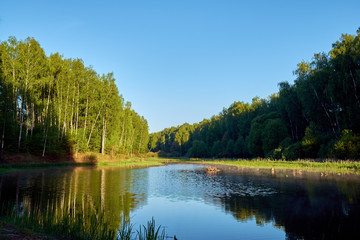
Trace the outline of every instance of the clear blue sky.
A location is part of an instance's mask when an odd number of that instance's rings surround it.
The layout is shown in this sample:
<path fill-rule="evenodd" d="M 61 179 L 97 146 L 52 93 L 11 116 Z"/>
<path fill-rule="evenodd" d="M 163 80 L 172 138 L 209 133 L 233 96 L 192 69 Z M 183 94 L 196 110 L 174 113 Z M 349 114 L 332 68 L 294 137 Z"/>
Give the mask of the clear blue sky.
<path fill-rule="evenodd" d="M 33 36 L 41 45 L 47 54 L 59 52 L 66 58 L 82 58 L 87 66 L 91 64 L 98 73 L 114 72 L 119 91 L 127 101 L 131 101 L 133 108 L 147 119 L 151 132 L 159 131 L 167 127 L 180 125 L 186 122 L 190 123 L 199 122 L 204 118 L 210 118 L 235 101 L 250 102 L 253 97 L 258 96 L 264 98 L 278 91 L 278 83 L 282 81 L 293 82 L 294 77 L 292 73 L 299 61 L 311 59 L 315 52 L 329 52 L 332 43 L 339 39 L 341 33 L 355 34 L 360 24 L 360 1 L 335 1 L 331 0 L 323 1 L 263 1 L 193 0 L 99 1 L 27 1 L 11 0 L 0 3 L 0 41 L 7 40 L 8 36 L 15 36 L 18 40 Z"/>

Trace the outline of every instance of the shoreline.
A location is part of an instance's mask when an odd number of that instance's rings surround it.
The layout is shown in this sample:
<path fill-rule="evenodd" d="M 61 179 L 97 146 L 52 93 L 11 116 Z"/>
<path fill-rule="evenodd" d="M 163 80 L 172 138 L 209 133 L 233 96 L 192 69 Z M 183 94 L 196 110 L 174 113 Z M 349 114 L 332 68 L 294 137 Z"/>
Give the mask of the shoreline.
<path fill-rule="evenodd" d="M 78 154 L 78 157 L 56 158 L 39 158 L 35 156 L 31 155 L 23 155 L 19 154 L 12 157 L 16 159 L 12 164 L 11 157 L 5 161 L 0 162 L 0 173 L 4 173 L 14 171 L 18 171 L 30 169 L 42 168 L 65 167 L 107 167 L 114 166 L 134 168 L 137 167 L 143 167 L 160 166 L 171 163 L 178 163 L 187 162 L 187 160 L 175 158 L 160 158 L 156 156 L 148 156 L 144 155 L 136 156 L 128 157 L 130 156 L 116 156 L 104 155 L 97 153 L 90 153 L 86 153 Z"/>
<path fill-rule="evenodd" d="M 232 166 L 248 168 L 271 169 L 277 169 L 300 170 L 314 172 L 327 172 L 332 173 L 345 172 L 354 173 L 360 175 L 360 161 L 328 159 L 327 160 L 305 159 L 300 159 L 293 161 L 262 159 L 212 159 L 200 158 L 196 159 L 192 158 L 166 157 L 159 157 L 155 154 L 146 154 L 132 157 L 124 155 L 115 156 L 105 155 L 98 153 L 89 153 L 82 153 L 77 156 L 69 156 L 65 158 L 41 158 L 31 155 L 19 154 L 12 157 L 16 159 L 15 163 L 11 163 L 11 156 L 6 162 L 0 163 L 0 173 L 4 172 L 35 168 L 60 167 L 88 167 L 92 166 L 97 167 L 113 166 L 128 167 L 143 167 L 160 166 L 173 163 L 215 164 L 228 166 Z"/>
<path fill-rule="evenodd" d="M 360 175 L 360 162 L 354 161 L 331 160 L 321 161 L 317 161 L 312 159 L 291 161 L 287 161 L 264 159 L 236 159 L 232 160 L 228 159 L 216 159 L 212 160 L 206 159 L 200 159 L 192 162 L 196 163 L 209 164 L 240 167 L 246 168 L 259 169 L 286 170 L 298 170 L 311 172 L 315 172 L 338 173 L 351 173 L 355 174 Z"/>

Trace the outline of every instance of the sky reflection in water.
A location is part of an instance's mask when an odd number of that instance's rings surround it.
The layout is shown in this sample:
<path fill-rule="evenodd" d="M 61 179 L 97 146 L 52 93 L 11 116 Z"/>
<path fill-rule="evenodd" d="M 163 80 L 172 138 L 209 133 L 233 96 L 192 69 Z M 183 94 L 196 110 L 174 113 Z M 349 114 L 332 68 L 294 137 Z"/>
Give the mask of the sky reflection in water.
<path fill-rule="evenodd" d="M 169 235 L 177 235 L 178 239 L 329 239 L 359 237 L 360 215 L 360 181 L 358 176 L 334 176 L 320 177 L 320 174 L 305 173 L 292 171 L 250 170 L 230 167 L 221 167 L 221 171 L 214 175 L 207 174 L 203 165 L 178 164 L 144 169 L 127 169 L 116 167 L 37 170 L 0 175 L 0 202 L 17 201 L 18 206 L 25 205 L 29 207 L 38 206 L 50 206 L 60 208 L 66 205 L 78 211 L 85 211 L 89 208 L 97 208 L 105 211 L 106 217 L 114 227 L 118 226 L 123 215 L 131 217 L 133 223 L 142 224 L 154 217 L 157 223 L 165 226 Z"/>

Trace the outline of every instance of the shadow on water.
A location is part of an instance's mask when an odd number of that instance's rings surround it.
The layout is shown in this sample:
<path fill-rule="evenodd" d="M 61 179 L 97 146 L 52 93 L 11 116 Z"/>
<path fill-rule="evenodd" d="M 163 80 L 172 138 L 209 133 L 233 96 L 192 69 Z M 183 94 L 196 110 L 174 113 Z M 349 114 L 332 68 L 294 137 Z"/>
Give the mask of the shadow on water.
<path fill-rule="evenodd" d="M 126 169 L 117 167 L 97 168 L 84 168 L 33 170 L 26 172 L 16 172 L 0 175 L 0 203 L 15 202 L 18 209 L 37 207 L 57 209 L 70 208 L 73 213 L 80 212 L 86 213 L 90 209 L 98 209 L 105 213 L 105 217 L 112 227 L 118 227 L 123 216 L 129 219 L 134 211 L 140 212 L 147 204 L 152 209 L 154 217 L 157 211 L 171 211 L 164 205 L 152 207 L 150 199 L 157 197 L 168 199 L 176 203 L 195 201 L 218 208 L 225 214 L 231 214 L 234 221 L 244 225 L 255 218 L 257 226 L 263 226 L 269 223 L 275 228 L 284 231 L 287 239 L 360 239 L 360 177 L 351 175 L 345 176 L 329 175 L 325 177 L 317 173 L 310 173 L 295 171 L 280 171 L 219 167 L 220 171 L 215 174 L 207 174 L 203 165 L 170 165 L 166 166 L 143 169 Z M 195 221 L 208 221 L 200 208 L 197 213 L 200 217 L 196 219 L 189 218 L 183 219 L 175 215 L 178 224 L 193 221 L 194 229 L 188 231 L 198 231 L 196 226 L 201 223 Z"/>
<path fill-rule="evenodd" d="M 30 170 L 26 172 L 14 172 L 0 176 L 0 199 L 2 206 L 6 206 L 8 202 L 15 203 L 16 209 L 55 209 L 62 213 L 64 209 L 70 209 L 74 215 L 78 212 L 87 213 L 92 212 L 104 213 L 105 221 L 109 223 L 111 227 L 117 228 L 123 217 L 129 219 L 131 211 L 146 203 L 147 189 L 146 181 L 147 179 L 146 172 L 142 172 L 140 176 L 136 171 L 128 169 L 112 168 L 92 168 L 78 167 L 76 168 L 46 169 L 44 170 Z M 135 185 L 134 178 L 138 179 Z"/>
<path fill-rule="evenodd" d="M 239 178 L 239 172 L 243 178 L 243 183 L 247 184 L 251 183 L 251 186 L 245 188 L 250 192 L 224 194 L 220 201 L 226 212 L 230 213 L 237 219 L 241 221 L 245 221 L 254 217 L 259 225 L 271 222 L 276 226 L 283 228 L 285 230 L 287 239 L 360 239 L 360 234 L 359 230 L 360 224 L 360 179 L 357 175 L 338 176 L 335 174 L 326 175 L 326 177 L 321 173 L 314 173 L 291 170 L 273 170 L 245 169 L 229 167 L 223 167 L 222 172 L 217 177 L 220 182 L 228 187 L 235 182 L 233 178 Z"/>

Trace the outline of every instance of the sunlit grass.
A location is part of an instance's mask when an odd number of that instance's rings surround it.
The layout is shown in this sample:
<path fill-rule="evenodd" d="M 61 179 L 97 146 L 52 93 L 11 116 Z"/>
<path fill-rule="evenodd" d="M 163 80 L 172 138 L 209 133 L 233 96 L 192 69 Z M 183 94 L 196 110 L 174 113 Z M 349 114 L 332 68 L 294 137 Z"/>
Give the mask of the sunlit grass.
<path fill-rule="evenodd" d="M 265 168 L 272 169 L 270 168 L 279 169 L 295 169 L 311 171 L 341 172 L 351 172 L 355 173 L 360 174 L 360 162 L 351 161 L 331 160 L 330 159 L 322 161 L 319 161 L 308 159 L 292 161 L 279 160 L 263 159 L 253 159 L 249 160 L 245 159 L 237 159 L 233 160 L 227 159 L 216 159 L 212 160 L 206 159 L 195 160 L 191 159 L 193 163 L 208 163 L 235 166 L 250 168 Z"/>
<path fill-rule="evenodd" d="M 34 168 L 60 167 L 67 167 L 90 166 L 108 166 L 135 167 L 141 167 L 160 166 L 165 164 L 172 163 L 182 162 L 185 160 L 181 159 L 161 158 L 154 156 L 148 156 L 147 154 L 138 156 L 131 157 L 127 155 L 121 156 L 117 156 L 103 155 L 99 153 L 82 153 L 84 154 L 79 154 L 78 158 L 71 162 L 51 162 L 27 163 L 5 164 L 0 164 L 0 173 L 3 172 L 15 171 Z"/>
<path fill-rule="evenodd" d="M 159 158 L 157 157 L 149 158 L 145 158 L 133 157 L 135 158 L 123 159 L 116 159 L 112 161 L 99 161 L 95 164 L 98 166 L 113 166 L 134 167 L 139 167 L 156 166 L 160 166 L 165 164 L 174 163 L 184 162 L 184 160 L 180 159 Z"/>

